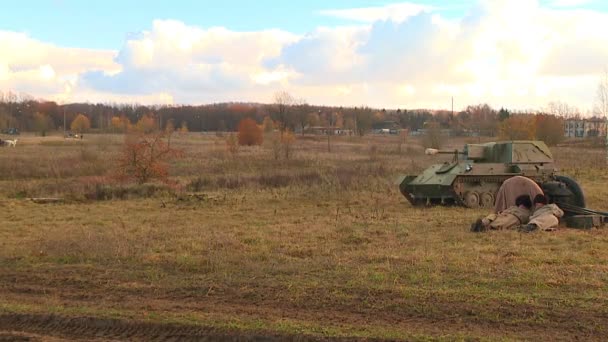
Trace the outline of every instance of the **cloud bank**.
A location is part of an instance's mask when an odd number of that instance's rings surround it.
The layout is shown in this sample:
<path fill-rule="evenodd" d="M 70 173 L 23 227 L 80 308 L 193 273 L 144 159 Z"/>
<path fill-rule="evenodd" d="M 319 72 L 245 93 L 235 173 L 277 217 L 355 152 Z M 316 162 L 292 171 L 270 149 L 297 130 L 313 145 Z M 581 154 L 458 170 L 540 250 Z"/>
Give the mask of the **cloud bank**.
<path fill-rule="evenodd" d="M 108 101 L 158 103 L 204 103 L 224 101 L 247 101 L 270 102 L 275 91 L 286 90 L 310 103 L 337 105 L 366 105 L 389 108 L 447 108 L 453 96 L 458 107 L 483 102 L 510 108 L 537 108 L 557 99 L 586 109 L 592 106 L 599 76 L 608 64 L 608 14 L 571 8 L 572 2 L 557 1 L 552 7 L 540 5 L 537 1 L 518 0 L 514 1 L 482 1 L 458 18 L 444 18 L 441 9 L 413 3 L 402 3 L 376 7 L 341 10 L 322 10 L 322 14 L 352 21 L 349 26 L 320 27 L 301 36 L 277 29 L 252 32 L 239 32 L 221 27 L 206 28 L 187 25 L 177 20 L 156 20 L 151 28 L 125 41 L 119 50 L 109 51 L 60 47 L 36 40 L 23 33 L 0 31 L 0 89 L 10 89 L 61 101 Z"/>

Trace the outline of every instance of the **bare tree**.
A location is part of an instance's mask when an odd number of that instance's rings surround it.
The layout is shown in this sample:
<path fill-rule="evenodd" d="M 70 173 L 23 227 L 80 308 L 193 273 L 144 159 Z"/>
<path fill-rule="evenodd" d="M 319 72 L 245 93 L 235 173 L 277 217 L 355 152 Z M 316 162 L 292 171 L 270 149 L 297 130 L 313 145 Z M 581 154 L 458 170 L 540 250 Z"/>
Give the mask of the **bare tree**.
<path fill-rule="evenodd" d="M 575 117 L 579 116 L 580 112 L 578 108 L 574 106 L 571 106 L 564 102 L 558 101 L 553 101 L 548 104 L 546 111 L 550 114 L 566 118 Z"/>
<path fill-rule="evenodd" d="M 604 117 L 605 121 L 604 129 L 606 136 L 606 162 L 608 166 L 608 69 L 605 69 L 603 75 L 601 76 L 596 95 L 596 102 L 594 110 L 594 114 L 600 117 Z"/>
<path fill-rule="evenodd" d="M 596 115 L 606 117 L 608 114 L 608 68 L 602 76 L 599 83 L 596 95 L 596 101 L 594 109 L 594 112 Z"/>
<path fill-rule="evenodd" d="M 310 110 L 309 106 L 304 99 L 299 99 L 294 101 L 294 105 L 295 119 L 297 123 L 301 130 L 301 134 L 304 135 L 305 129 L 309 122 L 309 114 Z"/>
<path fill-rule="evenodd" d="M 282 133 L 288 127 L 290 123 L 290 108 L 294 103 L 294 99 L 287 91 L 281 91 L 274 94 L 274 109 L 275 119 L 279 124 L 279 128 Z"/>
<path fill-rule="evenodd" d="M 487 136 L 495 136 L 498 130 L 497 110 L 495 110 L 487 104 L 481 104 L 477 105 L 471 105 L 467 106 L 466 111 L 469 115 L 470 121 L 468 124 L 468 128 L 473 130 L 477 132 L 478 136 L 486 135 Z"/>

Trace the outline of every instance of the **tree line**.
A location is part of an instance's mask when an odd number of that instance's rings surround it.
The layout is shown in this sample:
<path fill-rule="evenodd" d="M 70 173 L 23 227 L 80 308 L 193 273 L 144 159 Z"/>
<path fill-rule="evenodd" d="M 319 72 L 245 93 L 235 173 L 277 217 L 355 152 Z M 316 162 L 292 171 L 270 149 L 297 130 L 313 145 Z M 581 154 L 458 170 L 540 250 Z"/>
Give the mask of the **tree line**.
<path fill-rule="evenodd" d="M 239 123 L 247 117 L 261 125 L 267 117 L 271 119 L 280 131 L 304 132 L 312 127 L 330 127 L 347 129 L 354 134 L 363 135 L 373 129 L 392 128 L 414 131 L 431 127 L 450 130 L 453 135 L 471 134 L 485 136 L 524 136 L 517 128 L 529 128 L 530 123 L 521 118 L 537 113 L 544 124 L 551 121 L 551 125 L 539 125 L 540 130 L 550 127 L 563 135 L 563 106 L 555 105 L 553 113 L 513 112 L 503 108 L 497 110 L 485 104 L 467 106 L 464 110 L 456 112 L 445 110 L 423 110 L 399 109 L 395 110 L 375 109 L 368 107 L 338 107 L 309 105 L 305 101 L 296 99 L 286 92 L 276 93 L 272 104 L 244 103 L 223 103 L 194 106 L 190 105 L 172 106 L 163 105 L 151 106 L 132 104 L 105 104 L 77 103 L 61 105 L 51 101 L 36 100 L 31 97 L 10 93 L 0 93 L 0 130 L 12 127 L 25 131 L 36 131 L 42 134 L 51 130 L 63 130 L 65 121 L 66 129 L 70 129 L 72 122 L 78 117 L 86 117 L 89 122 L 85 125 L 78 125 L 99 132 L 122 132 L 130 125 L 145 126 L 144 130 L 169 128 L 193 131 L 237 131 Z"/>

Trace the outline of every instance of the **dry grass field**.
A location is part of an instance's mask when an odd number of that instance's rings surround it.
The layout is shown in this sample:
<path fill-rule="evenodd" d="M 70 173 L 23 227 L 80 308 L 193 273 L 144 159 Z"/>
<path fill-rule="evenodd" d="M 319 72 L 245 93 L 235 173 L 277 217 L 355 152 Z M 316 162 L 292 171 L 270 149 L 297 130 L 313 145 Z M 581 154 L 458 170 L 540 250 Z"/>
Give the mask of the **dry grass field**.
<path fill-rule="evenodd" d="M 424 155 L 419 141 L 411 139 L 399 148 L 396 137 L 333 137 L 331 154 L 324 138 L 305 136 L 297 139 L 292 160 L 275 160 L 269 147 L 242 147 L 236 156 L 227 152 L 223 137 L 190 133 L 174 136 L 171 143 L 186 154 L 171 167 L 171 175 L 180 185 L 171 188 L 161 185 L 102 185 L 100 178 L 112 170 L 124 137 L 117 135 L 87 135 L 83 141 L 21 136 L 16 148 L 0 148 L 0 339 L 25 333 L 50 338 L 148 339 L 181 336 L 243 337 L 262 336 L 269 339 L 338 338 L 366 338 L 424 340 L 608 340 L 608 229 L 583 230 L 561 229 L 557 232 L 524 234 L 512 231 L 471 234 L 468 225 L 485 211 L 451 207 L 414 208 L 399 194 L 395 181 L 400 174 L 416 174 L 438 158 Z M 553 151 L 560 169 L 580 182 L 591 208 L 608 211 L 608 177 L 604 150 L 579 147 L 555 147 Z M 29 197 L 62 197 L 63 203 L 35 204 Z M 447 142 L 451 147 L 461 146 L 465 139 Z"/>

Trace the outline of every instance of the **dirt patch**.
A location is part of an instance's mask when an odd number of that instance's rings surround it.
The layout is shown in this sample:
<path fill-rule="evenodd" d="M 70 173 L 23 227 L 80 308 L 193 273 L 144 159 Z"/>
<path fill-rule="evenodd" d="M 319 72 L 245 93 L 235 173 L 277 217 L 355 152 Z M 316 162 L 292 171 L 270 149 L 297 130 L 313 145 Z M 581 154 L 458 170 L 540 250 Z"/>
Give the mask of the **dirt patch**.
<path fill-rule="evenodd" d="M 51 336 L 17 331 L 10 331 L 4 332 L 0 331 L 0 342 L 8 341 L 13 342 L 33 342 L 31 341 L 58 342 L 71 341 L 71 339 L 68 339 Z"/>
<path fill-rule="evenodd" d="M 202 313 L 214 317 L 245 317 L 277 322 L 285 319 L 297 322 L 321 322 L 324 327 L 350 326 L 355 327 L 371 326 L 436 337 L 450 335 L 487 336 L 532 339 L 608 339 L 608 334 L 603 328 L 606 316 L 592 309 L 554 307 L 548 311 L 549 306 L 541 303 L 536 305 L 497 303 L 477 303 L 473 301 L 456 301 L 445 298 L 426 297 L 399 299 L 399 294 L 391 291 L 368 290 L 363 294 L 352 288 L 349 295 L 360 299 L 345 303 L 322 291 L 305 295 L 306 299 L 296 301 L 292 298 L 260 294 L 281 293 L 281 288 L 261 288 L 247 292 L 231 291 L 225 288 L 183 287 L 176 289 L 136 286 L 123 283 L 115 276 L 108 274 L 107 278 L 93 269 L 56 269 L 34 272 L 21 272 L 4 269 L 0 278 L 0 297 L 9 302 L 44 306 L 49 297 L 69 307 L 112 308 L 127 312 L 161 312 L 169 315 L 184 312 Z M 45 334 L 67 338 L 89 338 L 141 340 L 190 339 L 217 340 L 247 340 L 260 338 L 266 340 L 305 340 L 322 338 L 317 336 L 277 335 L 271 332 L 254 332 L 249 334 L 240 330 L 230 331 L 207 327 L 81 317 L 69 318 L 53 315 L 6 314 L 0 317 L 0 330 Z M 541 324 L 536 317 L 541 309 L 544 313 L 546 321 Z"/>
<path fill-rule="evenodd" d="M 333 339 L 307 336 L 283 335 L 262 332 L 258 333 L 245 334 L 237 332 L 206 327 L 171 324 L 150 323 L 112 319 L 102 319 L 90 317 L 65 317 L 54 315 L 17 314 L 5 314 L 0 316 L 0 340 L 21 341 L 61 341 L 65 339 L 83 339 L 97 341 L 119 340 L 166 341 L 170 340 L 189 341 L 282 341 L 286 340 L 295 341 L 347 341 L 352 340 L 347 338 Z"/>

